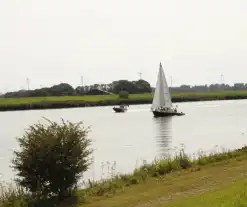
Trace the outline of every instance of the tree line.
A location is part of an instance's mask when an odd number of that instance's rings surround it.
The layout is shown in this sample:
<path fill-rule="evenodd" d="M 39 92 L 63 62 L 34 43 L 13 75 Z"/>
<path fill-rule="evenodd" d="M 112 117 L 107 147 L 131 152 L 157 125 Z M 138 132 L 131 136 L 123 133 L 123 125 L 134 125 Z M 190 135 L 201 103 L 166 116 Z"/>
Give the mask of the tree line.
<path fill-rule="evenodd" d="M 155 88 L 151 87 L 149 82 L 143 79 L 135 81 L 122 80 L 114 81 L 109 84 L 99 84 L 80 86 L 73 88 L 70 84 L 66 83 L 61 83 L 57 85 L 50 87 L 46 87 L 38 89 L 32 90 L 21 90 L 13 92 L 9 92 L 1 96 L 7 98 L 16 97 L 33 97 L 56 96 L 73 96 L 94 95 L 98 95 L 108 93 L 118 94 L 122 91 L 125 91 L 131 94 L 135 94 L 148 93 L 154 92 Z M 241 83 L 236 83 L 232 86 L 225 84 L 198 85 L 193 86 L 187 85 L 182 85 L 178 87 L 170 87 L 170 92 L 207 92 L 212 91 L 235 90 L 247 90 L 247 84 Z"/>
<path fill-rule="evenodd" d="M 152 92 L 152 89 L 150 83 L 144 80 L 133 81 L 123 80 L 119 80 L 113 82 L 109 84 L 96 84 L 92 85 L 80 86 L 73 88 L 70 84 L 66 83 L 62 83 L 51 87 L 47 87 L 33 90 L 22 90 L 13 92 L 9 92 L 3 95 L 3 97 L 7 98 L 16 97 L 33 97 L 56 96 L 73 96 L 94 95 L 98 95 L 108 93 L 118 94 L 122 91 L 125 91 L 131 94 L 150 93 Z"/>
<path fill-rule="evenodd" d="M 169 89 L 173 92 L 203 92 L 216 91 L 239 90 L 247 90 L 247 84 L 243 83 L 236 83 L 232 86 L 228 84 L 219 84 L 201 85 L 197 85 L 193 86 L 187 85 L 182 85 L 178 87 L 172 87 Z"/>

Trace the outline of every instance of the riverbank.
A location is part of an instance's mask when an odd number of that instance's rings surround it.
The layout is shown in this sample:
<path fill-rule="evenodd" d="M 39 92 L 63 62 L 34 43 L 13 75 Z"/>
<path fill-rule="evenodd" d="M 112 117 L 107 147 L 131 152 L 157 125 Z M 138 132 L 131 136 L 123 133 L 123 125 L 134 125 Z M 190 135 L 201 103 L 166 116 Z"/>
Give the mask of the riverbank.
<path fill-rule="evenodd" d="M 184 206 L 208 206 L 217 207 L 224 202 L 225 206 L 237 206 L 237 202 L 247 202 L 246 186 L 247 182 L 247 146 L 243 148 L 231 151 L 227 151 L 220 153 L 214 153 L 207 155 L 200 153 L 198 159 L 193 159 L 188 156 L 182 151 L 172 158 L 156 161 L 151 164 L 147 164 L 136 170 L 131 174 L 127 175 L 116 175 L 112 172 L 110 179 L 104 180 L 98 182 L 88 181 L 86 189 L 77 191 L 76 195 L 77 199 L 69 199 L 64 201 L 60 206 L 67 207 L 67 206 L 104 207 L 120 207 L 131 206 L 135 207 L 154 206 L 169 206 L 173 207 Z M 19 190 L 12 194 L 10 190 L 4 197 L 0 198 L 0 202 L 9 198 L 14 199 L 17 204 L 23 198 L 23 192 L 18 194 Z M 53 206 L 46 203 L 46 206 Z M 18 207 L 22 205 L 14 205 Z"/>
<path fill-rule="evenodd" d="M 106 95 L 84 96 L 74 96 L 52 97 L 40 97 L 18 98 L 0 98 L 0 111 L 30 110 L 54 109 L 65 108 L 85 107 L 104 106 L 109 106 L 118 105 L 122 103 L 131 105 L 138 104 L 151 104 L 153 96 L 153 94 L 131 94 L 128 99 L 119 99 L 119 95 Z M 247 91 L 219 91 L 215 92 L 200 92 L 172 93 L 172 100 L 174 103 L 183 102 L 207 101 L 214 100 L 228 100 L 247 99 Z"/>
<path fill-rule="evenodd" d="M 114 190 L 105 190 L 104 194 L 100 196 L 91 195 L 87 189 L 84 199 L 85 204 L 79 206 L 94 207 L 98 206 L 107 207 L 114 207 L 131 206 L 135 207 L 154 206 L 172 206 L 176 207 L 181 206 L 209 206 L 218 207 L 221 203 L 232 204 L 238 201 L 239 195 L 246 191 L 245 183 L 247 183 L 247 147 L 232 151 L 208 155 L 200 154 L 198 159 L 194 160 L 190 158 L 182 151 L 173 159 L 161 160 L 151 165 L 147 165 L 137 170 L 129 177 L 124 179 L 122 186 Z M 112 185 L 116 187 L 120 181 L 112 180 Z M 247 202 L 247 193 L 241 198 Z M 202 199 L 204 198 L 210 199 L 206 202 Z M 237 206 L 235 205 L 225 205 L 228 206 Z M 100 184 L 106 187 L 106 184 Z"/>

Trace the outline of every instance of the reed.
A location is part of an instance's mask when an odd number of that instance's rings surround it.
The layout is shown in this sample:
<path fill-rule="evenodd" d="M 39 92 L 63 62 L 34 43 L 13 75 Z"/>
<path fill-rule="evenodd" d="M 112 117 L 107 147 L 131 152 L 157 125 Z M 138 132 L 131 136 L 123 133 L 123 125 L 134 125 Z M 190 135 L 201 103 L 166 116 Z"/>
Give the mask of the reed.
<path fill-rule="evenodd" d="M 22 206 L 24 207 L 28 205 L 27 204 L 26 201 L 31 199 L 30 195 L 21 187 L 17 185 L 14 183 L 1 182 L 0 185 L 0 207 L 15 206 L 17 207 Z"/>
<path fill-rule="evenodd" d="M 98 181 L 90 180 L 83 183 L 84 187 L 79 189 L 75 192 L 76 204 L 80 204 L 91 203 L 99 200 L 103 197 L 112 197 L 118 193 L 123 191 L 127 188 L 130 188 L 134 185 L 143 184 L 152 178 L 161 179 L 165 179 L 166 175 L 173 173 L 177 171 L 186 170 L 190 172 L 200 171 L 203 166 L 214 165 L 220 162 L 227 162 L 230 160 L 235 159 L 240 160 L 247 156 L 247 147 L 246 146 L 235 150 L 227 150 L 223 149 L 206 153 L 202 151 L 193 156 L 186 154 L 184 148 L 181 149 L 176 153 L 171 156 L 167 156 L 161 159 L 158 159 L 149 164 L 146 163 L 139 167 L 129 174 L 120 174 L 116 172 L 116 163 L 109 167 L 110 163 L 108 163 L 108 172 L 107 179 L 102 179 Z M 1 189 L 0 200 L 0 207 L 11 206 L 15 206 L 17 207 L 30 205 L 30 202 L 33 202 L 31 196 L 20 187 L 15 185 L 0 185 Z M 72 204 L 65 200 L 63 204 L 62 204 L 57 206 L 66 206 L 64 203 L 69 203 L 68 206 L 72 206 Z"/>
<path fill-rule="evenodd" d="M 239 149 L 233 150 L 229 150 L 221 149 L 221 151 L 212 151 L 208 153 L 201 151 L 195 156 L 190 156 L 186 154 L 184 148 L 181 149 L 176 153 L 172 156 L 168 156 L 162 159 L 155 160 L 154 162 L 149 164 L 145 164 L 140 167 L 135 169 L 133 173 L 127 174 L 115 174 L 115 168 L 113 169 L 113 173 L 111 172 L 112 177 L 110 179 L 106 179 L 98 181 L 94 181 L 90 180 L 88 181 L 85 189 L 78 191 L 79 195 L 83 195 L 83 199 L 79 202 L 90 202 L 96 198 L 94 197 L 109 196 L 114 196 L 117 192 L 121 192 L 126 188 L 128 188 L 133 185 L 144 183 L 150 178 L 154 177 L 161 178 L 166 175 L 172 173 L 176 171 L 185 170 L 190 170 L 191 172 L 200 171 L 202 166 L 206 165 L 220 163 L 218 162 L 224 161 L 226 162 L 234 158 L 241 159 L 241 157 L 247 155 L 247 147 L 245 146 Z"/>

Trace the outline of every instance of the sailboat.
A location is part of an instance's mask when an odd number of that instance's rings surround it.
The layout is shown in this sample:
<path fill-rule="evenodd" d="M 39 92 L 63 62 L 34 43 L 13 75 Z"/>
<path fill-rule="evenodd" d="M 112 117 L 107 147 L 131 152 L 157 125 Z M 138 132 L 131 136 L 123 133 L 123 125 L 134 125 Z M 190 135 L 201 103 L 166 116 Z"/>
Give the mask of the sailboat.
<path fill-rule="evenodd" d="M 178 112 L 177 107 L 175 108 L 173 108 L 173 103 L 172 105 L 171 97 L 168 86 L 163 69 L 161 62 L 160 65 L 158 75 L 155 92 L 154 95 L 151 109 L 155 117 L 160 117 L 169 116 L 180 115 L 178 116 L 185 115 L 185 114 L 181 112 Z"/>

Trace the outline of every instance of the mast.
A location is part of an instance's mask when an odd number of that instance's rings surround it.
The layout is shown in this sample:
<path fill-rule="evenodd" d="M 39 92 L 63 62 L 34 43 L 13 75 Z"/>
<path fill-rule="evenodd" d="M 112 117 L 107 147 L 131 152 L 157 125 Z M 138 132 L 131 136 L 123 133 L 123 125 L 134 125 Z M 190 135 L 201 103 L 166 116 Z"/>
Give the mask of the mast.
<path fill-rule="evenodd" d="M 154 95 L 152 105 L 152 109 L 161 107 L 165 107 L 172 108 L 172 105 L 171 98 L 168 86 L 166 79 L 161 62 L 160 61 L 159 69 L 156 86 Z"/>

